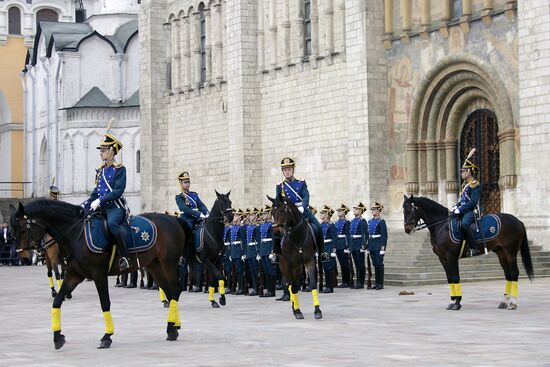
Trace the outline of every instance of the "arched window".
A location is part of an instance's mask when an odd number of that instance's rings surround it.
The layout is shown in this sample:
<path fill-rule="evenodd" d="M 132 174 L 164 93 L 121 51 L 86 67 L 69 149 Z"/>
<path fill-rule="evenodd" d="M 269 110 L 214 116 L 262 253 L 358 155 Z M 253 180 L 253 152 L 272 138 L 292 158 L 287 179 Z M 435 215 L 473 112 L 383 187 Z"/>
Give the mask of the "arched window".
<path fill-rule="evenodd" d="M 136 153 L 136 173 L 140 174 L 140 150 L 137 150 Z"/>
<path fill-rule="evenodd" d="M 311 14 L 311 0 L 305 0 L 304 3 L 304 56 L 309 57 L 312 52 L 312 42 L 311 37 L 312 33 Z"/>
<path fill-rule="evenodd" d="M 36 22 L 37 26 L 40 22 L 58 22 L 58 13 L 55 11 L 51 9 L 45 8 L 47 9 L 42 9 L 37 12 L 36 15 Z"/>
<path fill-rule="evenodd" d="M 206 81 L 206 50 L 205 46 L 206 40 L 206 34 L 205 11 L 205 5 L 201 2 L 199 5 L 200 29 L 200 56 L 201 54 L 200 63 L 200 69 L 201 73 L 200 78 L 202 84 Z"/>
<path fill-rule="evenodd" d="M 452 0 L 452 5 L 451 12 L 452 10 L 451 19 L 455 20 L 456 19 L 460 19 L 462 16 L 462 0 Z"/>
<path fill-rule="evenodd" d="M 12 35 L 20 35 L 21 33 L 21 12 L 19 8 L 14 6 L 10 8 L 9 7 L 8 14 L 9 21 L 8 28 L 8 33 Z"/>

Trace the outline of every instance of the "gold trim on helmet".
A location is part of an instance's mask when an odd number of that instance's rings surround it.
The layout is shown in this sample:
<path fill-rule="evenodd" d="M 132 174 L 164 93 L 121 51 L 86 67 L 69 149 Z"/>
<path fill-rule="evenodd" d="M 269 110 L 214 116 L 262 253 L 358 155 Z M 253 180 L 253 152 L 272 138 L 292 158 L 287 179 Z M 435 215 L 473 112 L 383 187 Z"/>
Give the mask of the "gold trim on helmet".
<path fill-rule="evenodd" d="M 346 215 L 350 210 L 345 204 L 341 204 L 341 205 L 338 209 L 337 207 L 337 211 L 344 211 Z"/>
<path fill-rule="evenodd" d="M 366 210 L 366 206 L 361 202 L 360 202 L 355 206 L 354 205 L 353 209 L 360 209 L 362 212 L 363 214 Z"/>
<path fill-rule="evenodd" d="M 96 148 L 99 149 L 104 148 L 108 148 L 112 147 L 114 150 L 115 155 L 123 148 L 123 144 L 115 137 L 111 134 L 107 133 L 105 133 L 103 139 Z"/>
<path fill-rule="evenodd" d="M 311 206 L 308 206 L 309 209 L 312 214 L 315 215 L 317 214 L 318 210 L 314 207 L 310 205 Z"/>
<path fill-rule="evenodd" d="M 272 208 L 272 207 L 266 204 L 262 210 L 261 211 L 262 214 L 271 212 Z"/>
<path fill-rule="evenodd" d="M 380 203 L 375 201 L 372 205 L 370 210 L 377 209 L 381 211 L 384 207 L 384 205 Z"/>
<path fill-rule="evenodd" d="M 320 212 L 321 213 L 329 214 L 327 215 L 330 217 L 334 214 L 335 210 L 330 207 L 326 205 L 324 205 Z"/>
<path fill-rule="evenodd" d="M 182 181 L 185 180 L 190 180 L 190 176 L 188 172 L 186 171 L 184 171 L 178 175 L 178 180 Z"/>
<path fill-rule="evenodd" d="M 295 160 L 289 157 L 286 157 L 282 159 L 280 164 L 281 168 L 290 167 L 295 167 Z"/>
<path fill-rule="evenodd" d="M 57 186 L 53 185 L 49 187 L 48 193 L 50 197 L 54 198 L 58 198 L 60 194 L 60 190 Z"/>

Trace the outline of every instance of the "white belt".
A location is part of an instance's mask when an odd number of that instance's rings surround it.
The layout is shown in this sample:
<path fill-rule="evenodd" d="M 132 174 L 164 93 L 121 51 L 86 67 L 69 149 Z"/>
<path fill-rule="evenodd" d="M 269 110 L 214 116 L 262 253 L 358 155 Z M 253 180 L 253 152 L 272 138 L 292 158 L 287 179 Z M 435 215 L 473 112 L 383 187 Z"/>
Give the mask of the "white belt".
<path fill-rule="evenodd" d="M 249 245 L 247 246 L 253 246 L 257 245 L 257 242 L 251 242 L 247 244 Z"/>
<path fill-rule="evenodd" d="M 338 235 L 338 238 L 344 238 L 347 236 L 343 235 Z"/>
<path fill-rule="evenodd" d="M 233 244 L 241 244 L 241 241 L 235 241 L 233 242 L 231 243 Z"/>
<path fill-rule="evenodd" d="M 230 244 L 230 242 L 224 242 L 225 247 L 226 246 L 229 246 Z"/>
<path fill-rule="evenodd" d="M 355 238 L 360 238 L 364 236 L 360 235 L 353 235 L 350 237 Z"/>
<path fill-rule="evenodd" d="M 270 238 L 265 238 L 267 239 L 263 239 L 260 241 L 265 242 L 269 242 L 273 240 Z"/>
<path fill-rule="evenodd" d="M 371 235 L 370 238 L 380 238 L 381 236 L 381 234 L 377 234 L 375 235 Z"/>
<path fill-rule="evenodd" d="M 326 239 L 325 238 L 324 243 L 328 243 L 332 242 L 332 239 Z"/>

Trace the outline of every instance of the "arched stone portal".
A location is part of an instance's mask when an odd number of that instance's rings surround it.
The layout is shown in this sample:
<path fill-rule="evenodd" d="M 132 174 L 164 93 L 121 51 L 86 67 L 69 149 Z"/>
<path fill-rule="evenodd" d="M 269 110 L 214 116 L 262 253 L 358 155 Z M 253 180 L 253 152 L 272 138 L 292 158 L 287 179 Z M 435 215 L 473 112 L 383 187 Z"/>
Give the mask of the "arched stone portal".
<path fill-rule="evenodd" d="M 457 162 L 460 134 L 468 116 L 476 110 L 485 109 L 493 112 L 498 123 L 499 161 L 500 161 L 499 184 L 503 209 L 510 212 L 515 212 L 516 205 L 513 193 L 517 183 L 517 174 L 515 146 L 516 134 L 514 117 L 510 101 L 503 82 L 488 63 L 469 55 L 457 55 L 444 59 L 425 75 L 418 87 L 413 100 L 407 139 L 407 192 L 429 196 L 443 204 L 448 205 L 456 201 L 459 188 Z"/>

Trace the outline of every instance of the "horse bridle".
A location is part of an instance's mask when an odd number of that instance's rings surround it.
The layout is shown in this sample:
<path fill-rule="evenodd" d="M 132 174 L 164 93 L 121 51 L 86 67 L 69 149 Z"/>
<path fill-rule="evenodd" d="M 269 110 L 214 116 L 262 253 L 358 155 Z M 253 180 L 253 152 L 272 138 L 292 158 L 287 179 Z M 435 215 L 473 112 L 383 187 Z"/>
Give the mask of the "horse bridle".
<path fill-rule="evenodd" d="M 420 220 L 425 216 L 424 212 L 421 207 L 416 206 L 414 202 L 412 202 L 411 205 L 412 209 L 415 214 L 413 215 L 415 216 L 416 224 L 413 228 L 413 232 L 417 230 L 428 229 L 434 226 L 438 225 L 447 221 L 453 216 L 451 215 L 450 215 L 444 218 L 431 223 L 424 222 L 420 223 Z M 416 212 L 420 212 L 420 215 L 417 216 Z M 410 224 L 408 223 L 404 223 L 404 225 Z M 417 217 L 418 219 L 417 221 L 416 219 Z"/>
<path fill-rule="evenodd" d="M 273 227 L 280 227 L 284 236 L 288 237 L 290 240 L 290 237 L 295 228 L 296 228 L 302 225 L 305 220 L 303 216 L 300 216 L 300 220 L 294 225 L 293 226 L 289 226 L 285 223 L 284 225 L 274 224 Z M 291 211 L 286 208 L 287 204 L 285 202 L 285 212 L 288 212 L 292 218 L 293 219 L 295 219 L 293 214 L 292 211 Z M 300 252 L 298 253 L 302 253 L 302 248 L 298 247 L 294 242 L 290 241 L 289 242 Z M 305 230 L 304 238 L 299 242 L 304 243 L 306 239 L 309 231 Z"/>

